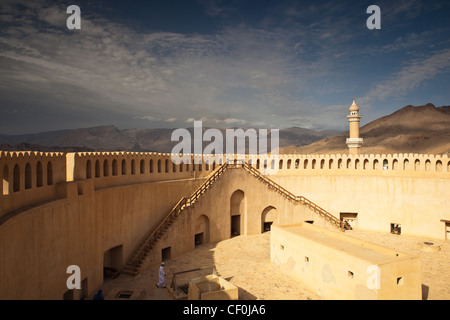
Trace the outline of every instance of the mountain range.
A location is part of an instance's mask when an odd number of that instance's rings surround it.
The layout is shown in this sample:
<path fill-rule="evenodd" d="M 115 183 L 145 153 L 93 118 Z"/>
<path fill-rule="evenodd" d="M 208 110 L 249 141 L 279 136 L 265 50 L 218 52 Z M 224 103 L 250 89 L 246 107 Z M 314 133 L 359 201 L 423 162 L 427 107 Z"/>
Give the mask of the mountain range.
<path fill-rule="evenodd" d="M 360 128 L 360 135 L 364 140 L 361 154 L 404 153 L 418 153 L 445 154 L 450 152 L 450 106 L 435 107 L 432 103 L 420 106 L 408 105 L 391 114 L 375 120 L 365 125 Z M 112 151 L 157 152 L 169 153 L 179 141 L 171 141 L 171 136 L 174 129 L 126 129 L 120 130 L 113 125 L 95 127 L 43 132 L 42 133 L 15 135 L 0 135 L 0 150 L 11 151 L 29 150 L 51 152 Z M 333 153 L 347 153 L 348 149 L 345 142 L 349 132 L 331 131 L 320 131 L 293 127 L 279 130 L 279 139 L 280 153 L 322 154 Z M 188 128 L 192 138 L 194 138 L 194 128 Z M 219 129 L 225 141 L 225 129 Z M 205 141 L 202 149 L 210 143 Z M 202 128 L 204 132 L 209 128 Z"/>
<path fill-rule="evenodd" d="M 416 106 L 408 105 L 389 115 L 377 119 L 365 125 L 360 128 L 360 137 L 364 138 L 360 154 L 387 154 L 400 153 L 445 154 L 450 153 L 450 106 L 437 107 L 430 103 L 420 106 Z M 293 146 L 282 148 L 279 153 L 336 154 L 347 153 L 348 149 L 345 142 L 349 132 L 331 137 L 324 138 L 306 146 L 297 147 Z"/>
<path fill-rule="evenodd" d="M 171 141 L 171 136 L 174 129 L 126 129 L 120 130 L 112 125 L 104 126 L 45 132 L 33 134 L 13 135 L 0 135 L 0 150 L 12 150 L 17 151 L 21 150 L 75 152 L 80 151 L 122 151 L 145 152 L 155 152 L 170 153 L 175 145 L 176 145 L 182 140 Z M 300 128 L 296 127 L 285 129 L 279 131 L 279 147 L 293 146 L 297 147 L 310 144 L 315 141 L 342 133 L 338 131 L 319 131 Z M 224 140 L 224 152 L 226 144 L 226 129 L 219 129 Z M 192 139 L 191 149 L 193 153 L 194 128 L 188 128 Z M 204 141 L 202 150 L 212 142 Z M 205 127 L 201 129 L 203 133 L 210 128 Z M 270 132 L 268 138 L 268 148 L 270 148 Z M 248 130 L 243 127 L 245 133 Z"/>

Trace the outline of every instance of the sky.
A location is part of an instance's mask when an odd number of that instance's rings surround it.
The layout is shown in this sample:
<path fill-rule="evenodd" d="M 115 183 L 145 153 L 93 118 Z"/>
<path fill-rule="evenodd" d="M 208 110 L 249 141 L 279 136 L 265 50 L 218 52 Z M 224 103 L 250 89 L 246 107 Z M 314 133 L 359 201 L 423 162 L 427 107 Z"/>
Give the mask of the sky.
<path fill-rule="evenodd" d="M 0 0 L 0 134 L 20 134 L 108 125 L 114 125 L 120 129 L 141 128 L 192 128 L 194 120 L 203 121 L 203 127 L 283 129 L 296 126 L 316 130 L 348 130 L 348 121 L 346 117 L 354 96 L 360 109 L 362 125 L 409 105 L 432 103 L 437 106 L 450 105 L 450 1 L 304 1 L 226 0 L 95 1 L 91 0 L 47 1 Z M 368 29 L 366 22 L 373 14 L 365 12 L 372 3 L 380 8 L 381 29 Z M 66 12 L 69 5 L 77 5 L 80 9 L 81 28 L 69 30 L 66 23 L 72 14 Z"/>

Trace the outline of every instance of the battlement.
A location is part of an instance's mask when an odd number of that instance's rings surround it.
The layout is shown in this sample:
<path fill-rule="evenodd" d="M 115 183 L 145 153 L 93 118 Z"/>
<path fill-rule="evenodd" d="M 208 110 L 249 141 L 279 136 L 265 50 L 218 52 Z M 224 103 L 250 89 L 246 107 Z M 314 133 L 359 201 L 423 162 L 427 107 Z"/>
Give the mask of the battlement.
<path fill-rule="evenodd" d="M 2 187 L 0 195 L 0 215 L 5 213 L 38 203 L 62 197 L 58 189 L 58 185 L 66 182 L 66 175 L 65 171 L 66 165 L 66 155 L 62 153 L 26 152 L 8 152 L 0 151 L 0 173 L 2 181 Z"/>
<path fill-rule="evenodd" d="M 279 155 L 279 169 L 282 173 L 289 169 L 312 170 L 338 170 L 343 169 L 361 171 L 359 170 L 370 171 L 405 171 L 407 175 L 413 176 L 422 172 L 427 172 L 446 173 L 450 172 L 450 160 L 446 154 L 442 156 L 438 155 L 405 153 L 405 154 L 381 154 L 360 155 L 338 154 L 306 155 Z"/>
<path fill-rule="evenodd" d="M 204 161 L 199 161 L 195 164 L 194 159 L 200 157 L 197 155 L 190 155 L 190 163 L 175 164 L 172 160 L 171 154 L 165 153 L 121 152 L 92 152 L 90 153 L 67 153 L 67 181 L 75 181 L 94 180 L 94 185 L 96 189 L 119 185 L 160 181 L 164 180 L 183 179 L 206 177 L 211 171 L 215 170 L 217 165 L 215 163 L 210 165 Z"/>
<path fill-rule="evenodd" d="M 141 253 L 150 248 L 149 255 L 142 261 L 142 268 L 147 268 L 165 257 L 170 258 L 193 249 L 197 242 L 212 243 L 226 239 L 236 234 L 248 235 L 263 232 L 270 226 L 308 222 L 318 227 L 328 226 L 325 221 L 345 222 L 354 229 L 389 233 L 394 225 L 403 235 L 422 236 L 428 239 L 447 239 L 449 234 L 450 176 L 450 160 L 448 156 L 409 154 L 356 155 L 339 154 L 331 155 L 291 154 L 268 157 L 253 155 L 223 155 L 215 157 L 216 163 L 207 163 L 207 156 L 189 155 L 190 163 L 173 163 L 177 156 L 163 153 L 115 152 L 48 153 L 32 152 L 0 152 L 0 175 L 3 183 L 0 198 L 0 241 L 3 258 L 0 270 L 0 277 L 5 284 L 0 291 L 2 298 L 60 298 L 66 294 L 67 266 L 77 264 L 83 271 L 84 285 L 92 289 L 101 286 L 104 278 L 101 265 L 122 269 L 125 261 Z M 343 270 L 343 280 L 357 283 L 366 270 L 356 268 L 353 264 Z M 328 253 L 318 249 L 303 253 L 313 264 Z M 270 180 L 260 174 L 274 166 Z M 284 254 L 289 254 L 289 246 L 285 246 Z M 405 273 L 395 277 L 408 279 Z M 52 256 L 50 264 L 47 257 L 50 252 Z M 219 166 L 224 163 L 233 164 L 228 166 Z"/>
<path fill-rule="evenodd" d="M 66 181 L 65 171 L 66 159 L 66 155 L 63 153 L 25 152 L 8 152 L 0 151 L 0 160 L 3 186 L 1 195 L 7 195 L 25 190 L 54 185 L 58 183 Z"/>
<path fill-rule="evenodd" d="M 386 175 L 416 177 L 445 178 L 450 177 L 450 160 L 447 155 L 413 154 L 382 154 L 360 155 L 338 154 L 295 154 L 277 155 L 276 157 L 252 155 L 217 155 L 215 159 L 211 156 L 194 154 L 190 156 L 190 163 L 173 163 L 171 154 L 151 152 L 90 152 L 68 153 L 23 152 L 8 152 L 0 151 L 0 174 L 2 178 L 2 191 L 0 195 L 0 215 L 30 205 L 50 200 L 58 199 L 65 196 L 64 191 L 59 190 L 57 185 L 92 180 L 95 189 L 134 184 L 180 179 L 205 178 L 220 165 L 227 162 L 244 160 L 258 170 L 273 169 L 272 174 L 283 176 L 288 175 Z"/>

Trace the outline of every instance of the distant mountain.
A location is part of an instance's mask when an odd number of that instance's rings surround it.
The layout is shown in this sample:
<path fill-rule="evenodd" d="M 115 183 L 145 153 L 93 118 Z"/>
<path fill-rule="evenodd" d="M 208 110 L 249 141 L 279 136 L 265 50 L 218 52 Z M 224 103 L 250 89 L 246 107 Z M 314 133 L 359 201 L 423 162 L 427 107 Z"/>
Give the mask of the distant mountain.
<path fill-rule="evenodd" d="M 450 106 L 436 107 L 431 103 L 421 106 L 408 105 L 391 114 L 373 121 L 360 128 L 360 135 L 364 140 L 361 153 L 365 154 L 400 153 L 421 153 L 442 154 L 450 152 Z M 159 152 L 170 153 L 178 141 L 171 142 L 171 136 L 174 129 L 126 129 L 120 130 L 114 126 L 104 126 L 19 135 L 0 135 L 0 150 L 22 150 L 71 152 L 88 151 L 123 151 L 146 152 Z M 348 132 L 331 131 L 318 131 L 295 127 L 279 130 L 279 139 L 280 153 L 324 154 L 337 153 L 349 153 L 345 141 L 348 136 Z M 194 128 L 188 128 L 192 139 L 194 139 Z M 225 129 L 220 129 L 224 138 L 224 150 L 226 136 Z M 205 141 L 202 150 L 211 142 Z M 204 127 L 203 132 L 209 128 Z"/>
<path fill-rule="evenodd" d="M 146 152 L 163 152 L 167 153 L 171 152 L 174 146 L 180 142 L 171 140 L 171 136 L 174 129 L 128 129 L 120 130 L 111 124 L 110 126 L 105 126 L 45 132 L 33 134 L 15 135 L 0 135 L 0 150 L 21 150 L 75 152 L 78 151 L 123 151 Z M 280 130 L 279 135 L 279 147 L 294 146 L 296 147 L 310 144 L 318 140 L 341 133 L 338 131 L 318 131 L 294 127 L 286 129 Z M 225 129 L 220 129 L 224 140 L 224 150 L 225 152 L 226 134 Z M 194 139 L 194 128 L 186 129 L 191 133 L 192 143 Z M 211 142 L 207 141 L 203 143 L 202 151 Z M 209 128 L 203 127 L 203 132 Z M 267 147 L 270 148 L 270 141 Z M 243 128 L 244 132 L 248 129 Z"/>
<path fill-rule="evenodd" d="M 77 147 L 61 147 L 43 146 L 34 144 L 24 143 L 20 143 L 22 144 L 12 145 L 12 146 L 8 144 L 0 144 L 0 150 L 5 151 L 29 151 L 50 152 L 91 152 L 96 150 L 94 150 L 89 148 Z"/>
<path fill-rule="evenodd" d="M 445 154 L 450 152 L 450 106 L 435 107 L 432 103 L 421 106 L 416 106 L 408 105 L 389 115 L 380 118 L 371 122 L 360 128 L 360 135 L 364 140 L 361 150 L 362 154 L 402 153 Z M 297 147 L 291 146 L 283 148 L 279 153 L 310 153 L 315 154 L 348 153 L 348 148 L 345 142 L 348 135 L 348 131 L 344 134 L 326 138 L 315 142 L 307 146 Z"/>

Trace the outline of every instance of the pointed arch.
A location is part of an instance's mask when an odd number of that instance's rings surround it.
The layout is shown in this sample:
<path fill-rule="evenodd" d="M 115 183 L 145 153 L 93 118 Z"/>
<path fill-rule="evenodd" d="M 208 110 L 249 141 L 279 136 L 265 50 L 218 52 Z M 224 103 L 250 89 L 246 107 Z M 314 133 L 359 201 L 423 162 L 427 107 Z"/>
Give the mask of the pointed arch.
<path fill-rule="evenodd" d="M 91 161 L 89 160 L 87 160 L 86 165 L 86 179 L 91 179 L 92 177 L 92 168 Z"/>
<path fill-rule="evenodd" d="M 263 233 L 269 231 L 271 226 L 277 219 L 278 213 L 276 208 L 272 206 L 268 206 L 262 211 L 261 216 L 261 233 Z"/>
<path fill-rule="evenodd" d="M 95 178 L 100 178 L 100 174 L 101 170 L 100 168 L 100 164 L 99 160 L 96 160 L 95 165 Z"/>
<path fill-rule="evenodd" d="M 47 185 L 53 185 L 54 181 L 53 180 L 53 167 L 52 162 L 49 161 L 47 164 Z"/>
<path fill-rule="evenodd" d="M 153 159 L 150 159 L 149 166 L 149 172 L 152 173 L 153 173 Z"/>
<path fill-rule="evenodd" d="M 194 238 L 195 246 L 197 246 L 201 244 L 208 243 L 210 242 L 210 223 L 209 219 L 206 215 L 202 214 L 197 219 L 195 225 Z"/>
<path fill-rule="evenodd" d="M 437 159 L 435 166 L 435 171 L 438 172 L 442 172 L 442 161 L 438 160 Z"/>
<path fill-rule="evenodd" d="M 21 187 L 20 176 L 20 168 L 18 164 L 17 163 L 14 167 L 13 174 L 13 191 L 15 192 L 19 192 Z"/>
<path fill-rule="evenodd" d="M 25 189 L 31 189 L 32 185 L 32 172 L 30 163 L 27 162 L 25 168 Z"/>
<path fill-rule="evenodd" d="M 230 209 L 231 223 L 231 227 L 230 234 L 231 232 L 231 237 L 236 236 L 241 234 L 242 230 L 242 223 L 245 219 L 246 211 L 246 201 L 245 194 L 242 190 L 238 189 L 231 194 L 230 201 Z"/>
<path fill-rule="evenodd" d="M 141 158 L 140 165 L 140 174 L 144 174 L 145 172 L 145 161 L 142 159 Z"/>
<path fill-rule="evenodd" d="M 43 185 L 43 170 L 41 161 L 38 161 L 36 167 L 36 187 L 42 187 Z"/>

